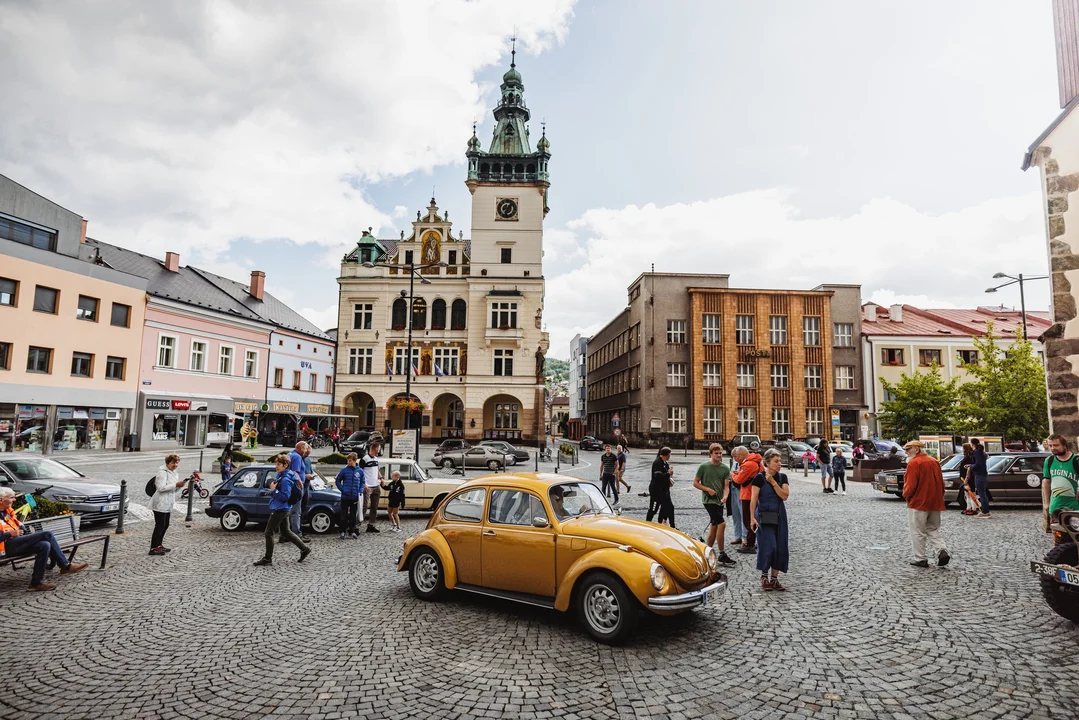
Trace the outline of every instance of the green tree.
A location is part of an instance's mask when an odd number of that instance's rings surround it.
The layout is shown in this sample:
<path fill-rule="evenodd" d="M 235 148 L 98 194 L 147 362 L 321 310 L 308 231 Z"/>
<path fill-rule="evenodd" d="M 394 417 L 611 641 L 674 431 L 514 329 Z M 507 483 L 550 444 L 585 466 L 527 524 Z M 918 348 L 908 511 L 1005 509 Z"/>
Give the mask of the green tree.
<path fill-rule="evenodd" d="M 902 442 L 914 439 L 919 431 L 946 431 L 954 427 L 956 409 L 959 396 L 958 381 L 955 377 L 946 382 L 941 377 L 939 366 L 934 364 L 927 373 L 916 372 L 912 375 L 903 374 L 899 382 L 892 384 L 881 377 L 881 382 L 886 393 L 890 393 L 893 399 L 884 401 L 878 418 L 882 426 L 890 430 Z"/>
<path fill-rule="evenodd" d="M 1020 331 L 1016 331 L 1015 340 L 1006 352 L 998 345 L 991 322 L 984 338 L 974 337 L 973 342 L 978 354 L 978 362 L 966 366 L 969 379 L 960 389 L 963 425 L 970 432 L 982 431 L 1003 435 L 1006 440 L 1040 440 L 1048 434 L 1048 415 L 1045 374 L 1041 361 L 1034 352 L 1030 342 L 1022 339 Z"/>

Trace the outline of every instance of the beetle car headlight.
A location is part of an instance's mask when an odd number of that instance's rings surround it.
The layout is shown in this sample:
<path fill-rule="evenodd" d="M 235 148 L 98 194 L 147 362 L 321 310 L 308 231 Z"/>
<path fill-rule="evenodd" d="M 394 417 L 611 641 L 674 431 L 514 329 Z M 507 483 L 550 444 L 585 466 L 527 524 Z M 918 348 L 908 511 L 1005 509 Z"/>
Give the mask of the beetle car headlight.
<path fill-rule="evenodd" d="M 710 570 L 715 571 L 718 569 L 718 558 L 713 546 L 707 546 L 705 553 L 707 563 Z"/>
<path fill-rule="evenodd" d="M 650 577 L 652 585 L 657 591 L 661 591 L 667 584 L 668 575 L 665 569 L 658 563 L 654 562 L 651 567 Z"/>

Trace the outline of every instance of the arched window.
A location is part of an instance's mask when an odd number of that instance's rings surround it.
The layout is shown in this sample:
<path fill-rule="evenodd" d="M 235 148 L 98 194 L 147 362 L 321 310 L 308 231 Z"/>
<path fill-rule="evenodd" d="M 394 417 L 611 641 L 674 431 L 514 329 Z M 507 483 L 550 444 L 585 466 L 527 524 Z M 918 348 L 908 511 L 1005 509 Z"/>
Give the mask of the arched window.
<path fill-rule="evenodd" d="M 527 172 L 530 174 L 534 174 L 536 171 L 536 165 L 532 163 L 530 163 L 527 167 Z"/>
<path fill-rule="evenodd" d="M 488 163 L 482 163 L 479 170 L 480 174 L 485 176 L 490 174 L 490 167 Z"/>
<path fill-rule="evenodd" d="M 394 329 L 399 330 L 405 328 L 407 320 L 406 316 L 407 308 L 406 302 L 403 298 L 399 298 L 392 303 L 391 324 Z"/>
<path fill-rule="evenodd" d="M 432 329 L 436 330 L 441 329 L 445 329 L 446 323 L 446 302 L 442 299 L 436 299 L 432 304 Z"/>
<path fill-rule="evenodd" d="M 427 307 L 426 301 L 422 298 L 415 298 L 413 302 L 413 317 L 412 324 L 414 329 L 426 329 Z"/>
<path fill-rule="evenodd" d="M 462 299 L 457 299 L 453 301 L 451 308 L 451 328 L 456 330 L 465 329 L 466 325 L 466 302 Z"/>
<path fill-rule="evenodd" d="M 498 177 L 501 173 L 501 165 L 498 163 L 494 163 L 492 166 L 492 175 Z"/>
<path fill-rule="evenodd" d="M 524 167 L 523 164 L 517 164 L 515 168 L 515 172 L 517 176 L 523 175 L 524 171 Z"/>

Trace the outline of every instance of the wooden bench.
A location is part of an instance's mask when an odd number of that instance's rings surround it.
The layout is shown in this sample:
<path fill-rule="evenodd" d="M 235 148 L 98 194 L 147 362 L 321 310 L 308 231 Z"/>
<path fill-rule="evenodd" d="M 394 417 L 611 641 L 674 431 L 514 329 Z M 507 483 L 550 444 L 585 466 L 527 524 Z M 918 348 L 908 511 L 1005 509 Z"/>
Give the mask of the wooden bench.
<path fill-rule="evenodd" d="M 80 538 L 79 533 L 78 518 L 69 515 L 58 518 L 50 518 L 45 521 L 28 521 L 23 525 L 31 532 L 36 532 L 44 530 L 52 531 L 69 562 L 72 562 L 79 548 L 85 545 L 96 543 L 103 543 L 100 568 L 105 569 L 111 536 L 107 534 Z M 8 565 L 17 570 L 20 564 L 31 562 L 35 559 L 35 554 L 23 554 L 12 556 L 5 554 L 0 554 L 0 567 Z M 55 562 L 50 558 L 49 567 L 54 567 Z"/>

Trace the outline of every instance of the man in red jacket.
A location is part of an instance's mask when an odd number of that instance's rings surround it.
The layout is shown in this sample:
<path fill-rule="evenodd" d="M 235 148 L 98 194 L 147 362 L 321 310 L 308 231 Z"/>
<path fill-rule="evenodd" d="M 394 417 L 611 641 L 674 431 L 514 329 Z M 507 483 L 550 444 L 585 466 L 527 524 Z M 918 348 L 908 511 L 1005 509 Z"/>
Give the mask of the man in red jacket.
<path fill-rule="evenodd" d="M 739 500 L 742 511 L 742 519 L 746 535 L 744 545 L 735 552 L 742 554 L 756 553 L 755 539 L 755 533 L 751 526 L 750 503 L 752 496 L 752 482 L 755 477 L 762 472 L 763 464 L 761 454 L 751 453 L 745 446 L 738 446 L 732 450 L 731 455 L 734 460 L 738 462 L 740 468 L 732 474 L 732 481 L 739 489 Z"/>
<path fill-rule="evenodd" d="M 904 446 L 908 456 L 902 493 L 907 502 L 908 510 L 908 526 L 915 558 L 910 564 L 916 567 L 928 568 L 926 549 L 927 540 L 932 549 L 936 549 L 937 565 L 942 567 L 948 564 L 950 557 L 945 542 L 940 533 L 941 512 L 945 510 L 944 485 L 940 464 L 932 457 L 924 453 L 922 443 L 915 439 Z"/>

